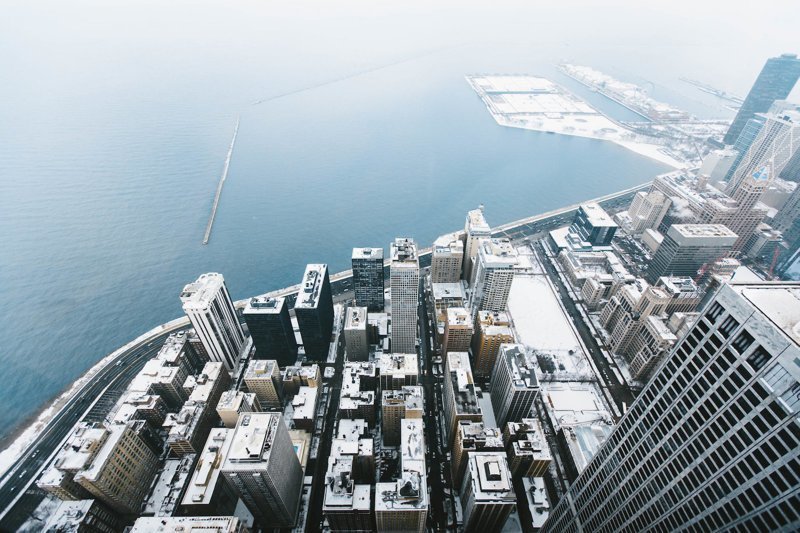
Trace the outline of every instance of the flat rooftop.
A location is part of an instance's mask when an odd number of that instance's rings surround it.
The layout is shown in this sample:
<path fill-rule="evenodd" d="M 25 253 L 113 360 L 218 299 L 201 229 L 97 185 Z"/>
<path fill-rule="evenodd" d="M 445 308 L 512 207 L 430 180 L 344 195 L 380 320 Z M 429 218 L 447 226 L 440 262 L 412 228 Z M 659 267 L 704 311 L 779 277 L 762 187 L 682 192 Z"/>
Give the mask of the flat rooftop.
<path fill-rule="evenodd" d="M 189 397 L 189 401 L 202 402 L 207 402 L 211 394 L 223 372 L 226 372 L 221 362 L 207 362 L 204 367 L 200 375 L 195 376 L 193 389 Z"/>
<path fill-rule="evenodd" d="M 277 369 L 279 368 L 276 360 L 259 360 L 253 359 L 247 366 L 245 373 L 244 379 L 270 379 Z"/>
<path fill-rule="evenodd" d="M 194 282 L 186 285 L 181 293 L 180 297 L 185 309 L 191 309 L 202 310 L 206 309 L 208 305 L 217 295 L 224 286 L 224 279 L 222 275 L 218 273 L 207 273 L 202 275 Z"/>
<path fill-rule="evenodd" d="M 459 232 L 439 236 L 434 242 L 432 248 L 434 254 L 446 253 L 463 254 L 464 247 L 464 243 L 459 237 Z"/>
<path fill-rule="evenodd" d="M 272 297 L 263 295 L 253 297 L 248 300 L 243 313 L 250 314 L 280 314 L 285 307 L 285 297 Z"/>
<path fill-rule="evenodd" d="M 304 273 L 301 284 L 301 288 L 294 307 L 297 308 L 317 308 L 324 281 L 327 275 L 327 264 L 308 264 Z"/>
<path fill-rule="evenodd" d="M 768 282 L 754 283 L 750 282 L 738 283 L 734 281 L 729 284 L 730 288 L 740 294 L 750 303 L 761 312 L 796 345 L 800 344 L 800 282 Z"/>
<path fill-rule="evenodd" d="M 470 315 L 466 308 L 460 307 L 447 308 L 447 321 L 450 326 L 472 326 L 473 323 Z"/>
<path fill-rule="evenodd" d="M 506 502 L 510 500 L 515 501 L 512 483 L 505 452 L 472 452 L 468 459 L 468 466 L 472 475 L 474 494 L 476 500 L 482 502 L 491 501 Z"/>
<path fill-rule="evenodd" d="M 431 283 L 434 300 L 449 299 L 465 299 L 466 297 L 463 285 L 460 283 Z"/>
<path fill-rule="evenodd" d="M 511 244 L 509 240 L 504 238 L 498 239 L 493 238 L 481 241 L 479 249 L 479 255 L 486 264 L 496 267 L 499 266 L 515 266 L 518 262 L 518 254 L 516 248 Z"/>
<path fill-rule="evenodd" d="M 344 328 L 348 330 L 365 330 L 368 322 L 368 316 L 367 307 L 348 307 L 346 311 L 346 319 Z"/>
<path fill-rule="evenodd" d="M 365 247 L 359 248 L 353 248 L 352 259 L 362 259 L 383 260 L 383 248 Z"/>
<path fill-rule="evenodd" d="M 585 213 L 590 224 L 595 227 L 617 227 L 617 225 L 603 208 L 598 203 L 592 202 L 590 203 L 580 204 L 580 209 Z"/>
<path fill-rule="evenodd" d="M 737 234 L 732 231 L 726 226 L 722 224 L 673 224 L 669 229 L 667 234 L 680 244 L 697 245 L 715 245 L 720 246 L 729 245 L 733 245 L 738 238 Z"/>
<path fill-rule="evenodd" d="M 470 233 L 477 234 L 483 233 L 488 235 L 491 231 L 491 228 L 486 221 L 482 205 L 480 208 L 468 211 L 466 218 L 466 227 Z"/>
<path fill-rule="evenodd" d="M 309 420 L 314 420 L 317 403 L 317 398 L 319 389 L 316 387 L 301 386 L 292 400 L 292 405 L 294 409 L 293 416 L 293 420 L 300 420 L 304 419 Z"/>
<path fill-rule="evenodd" d="M 227 470 L 245 470 L 253 468 L 253 463 L 268 462 L 270 455 L 270 448 L 281 419 L 281 413 L 247 413 L 240 417 L 235 428 L 231 446 L 223 467 Z"/>
<path fill-rule="evenodd" d="M 183 499 L 183 505 L 206 505 L 210 503 L 219 477 L 222 463 L 230 448 L 234 430 L 225 428 L 212 428 L 203 448 L 198 457 L 198 461 L 193 472 Z"/>
<path fill-rule="evenodd" d="M 410 263 L 418 265 L 417 248 L 415 241 L 410 238 L 397 238 L 390 244 L 390 254 L 393 265 L 397 263 Z"/>
<path fill-rule="evenodd" d="M 395 353 L 391 354 L 381 354 L 377 362 L 377 367 L 381 375 L 395 375 L 393 374 L 406 375 L 410 374 L 414 375 L 418 374 L 418 358 L 417 354 L 412 354 Z"/>
<path fill-rule="evenodd" d="M 176 364 L 179 357 L 183 350 L 188 338 L 186 330 L 170 334 L 165 341 L 156 358 L 172 365 Z"/>

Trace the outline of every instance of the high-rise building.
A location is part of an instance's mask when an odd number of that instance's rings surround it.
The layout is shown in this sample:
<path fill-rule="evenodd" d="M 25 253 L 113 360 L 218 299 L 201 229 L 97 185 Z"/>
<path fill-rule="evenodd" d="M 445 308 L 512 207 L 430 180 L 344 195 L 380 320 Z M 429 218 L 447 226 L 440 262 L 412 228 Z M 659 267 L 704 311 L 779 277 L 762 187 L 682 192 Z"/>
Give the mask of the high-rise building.
<path fill-rule="evenodd" d="M 258 296 L 250 299 L 245 308 L 243 314 L 256 350 L 254 357 L 260 359 L 276 359 L 281 367 L 295 364 L 297 357 L 297 343 L 287 304 L 285 298 L 279 297 Z"/>
<path fill-rule="evenodd" d="M 781 232 L 787 245 L 787 249 L 780 261 L 779 267 L 779 271 L 783 271 L 791 266 L 795 261 L 800 253 L 800 186 L 798 186 L 782 208 L 778 212 L 775 217 L 772 224 L 774 229 Z"/>
<path fill-rule="evenodd" d="M 282 407 L 283 403 L 283 384 L 278 362 L 274 360 L 251 360 L 247 367 L 243 380 L 245 386 L 248 391 L 255 394 L 257 399 L 265 409 Z"/>
<path fill-rule="evenodd" d="M 473 331 L 473 321 L 469 313 L 465 307 L 447 309 L 447 320 L 445 323 L 445 327 L 443 343 L 443 353 L 456 352 L 465 352 L 469 350 L 472 339 Z"/>
<path fill-rule="evenodd" d="M 231 516 L 186 516 L 184 517 L 142 517 L 136 520 L 129 533 L 154 533 L 208 531 L 212 531 L 216 533 L 246 533 L 250 530 L 244 521 L 237 517 Z"/>
<path fill-rule="evenodd" d="M 286 367 L 281 374 L 282 380 L 282 388 L 284 396 L 289 398 L 295 395 L 301 386 L 319 387 L 321 383 L 321 375 L 319 365 L 315 364 L 310 365 Z"/>
<path fill-rule="evenodd" d="M 525 418 L 518 422 L 508 422 L 503 432 L 503 440 L 507 451 L 509 462 L 509 468 L 514 479 L 518 479 L 522 477 L 543 477 L 548 470 L 552 461 L 550 449 L 545 439 L 545 435 L 539 420 L 534 418 Z"/>
<path fill-rule="evenodd" d="M 48 533 L 112 533 L 125 530 L 125 523 L 120 516 L 109 509 L 97 500 L 91 499 L 72 501 L 62 501 L 54 510 L 50 512 L 41 531 Z"/>
<path fill-rule="evenodd" d="M 608 343 L 614 353 L 628 354 L 631 342 L 638 333 L 649 316 L 662 316 L 671 300 L 670 294 L 663 288 L 650 286 L 641 290 L 635 285 L 625 285 L 617 292 L 603 309 L 599 320 L 610 336 Z"/>
<path fill-rule="evenodd" d="M 353 472 L 353 457 L 349 455 L 333 455 L 329 457 L 328 469 L 326 473 L 324 489 L 323 512 L 328 522 L 331 531 L 361 532 L 369 532 L 374 531 L 374 522 L 371 509 L 372 505 L 371 485 L 355 483 Z"/>
<path fill-rule="evenodd" d="M 735 233 L 725 226 L 720 224 L 673 224 L 670 228 L 656 252 L 647 270 L 646 277 L 649 282 L 656 283 L 660 277 L 669 275 L 680 276 L 696 277 L 700 269 L 729 254 L 738 237 Z"/>
<path fill-rule="evenodd" d="M 465 224 L 465 232 L 466 240 L 464 248 L 463 271 L 463 279 L 469 283 L 473 276 L 473 271 L 478 252 L 478 247 L 482 239 L 491 238 L 491 229 L 485 219 L 482 204 L 478 209 L 472 210 L 467 213 Z"/>
<path fill-rule="evenodd" d="M 509 316 L 506 312 L 479 311 L 476 317 L 476 323 L 472 346 L 473 366 L 473 374 L 476 379 L 488 379 L 491 375 L 501 344 L 514 342 L 514 337 Z"/>
<path fill-rule="evenodd" d="M 200 372 L 204 365 L 208 360 L 196 353 L 193 347 L 189 341 L 189 336 L 187 331 L 179 331 L 169 335 L 163 345 L 155 359 L 162 361 L 168 366 L 181 368 L 183 372 L 187 375 Z"/>
<path fill-rule="evenodd" d="M 391 351 L 399 353 L 416 353 L 418 304 L 419 300 L 419 263 L 416 244 L 411 238 L 396 238 L 390 246 L 391 264 L 390 269 L 391 305 Z"/>
<path fill-rule="evenodd" d="M 800 437 L 796 420 L 799 408 L 800 372 L 796 362 L 800 356 L 797 330 L 800 289 L 799 283 L 733 283 L 722 285 L 701 312 L 701 316 L 675 346 L 645 388 L 551 514 L 544 530 L 551 531 L 732 530 L 755 531 L 796 530 L 800 524 Z"/>
<path fill-rule="evenodd" d="M 366 420 L 370 427 L 374 427 L 376 422 L 376 388 L 378 384 L 378 377 L 376 365 L 370 362 L 346 362 L 342 371 L 342 386 L 339 404 L 339 418 L 354 418 Z"/>
<path fill-rule="evenodd" d="M 476 315 L 479 310 L 500 311 L 505 310 L 516 267 L 518 263 L 518 253 L 508 239 L 484 239 L 479 244 L 469 298 L 469 305 L 472 316 Z"/>
<path fill-rule="evenodd" d="M 347 356 L 347 359 L 351 361 L 367 361 L 369 358 L 368 313 L 366 307 L 348 307 L 345 314 L 344 336 Z"/>
<path fill-rule="evenodd" d="M 471 453 L 485 451 L 503 452 L 505 450 L 501 433 L 498 428 L 486 428 L 483 422 L 477 422 L 466 420 L 460 420 L 456 427 L 455 438 L 452 449 L 452 459 L 451 464 L 453 487 L 461 487 L 469 456 Z"/>
<path fill-rule="evenodd" d="M 661 191 L 655 190 L 647 192 L 641 191 L 636 194 L 628 210 L 632 233 L 637 234 L 641 233 L 648 229 L 656 229 L 660 224 L 670 207 L 671 201 Z"/>
<path fill-rule="evenodd" d="M 196 281 L 185 286 L 180 296 L 184 310 L 210 359 L 214 361 L 222 362 L 228 370 L 233 370 L 246 346 L 246 340 L 232 301 L 222 275 L 217 273 L 208 273 L 200 276 Z"/>
<path fill-rule="evenodd" d="M 757 113 L 766 112 L 775 101 L 785 99 L 791 92 L 800 74 L 800 61 L 795 54 L 784 54 L 780 56 L 768 59 L 742 105 L 724 138 L 725 144 L 732 144 L 736 141 L 747 122 Z"/>
<path fill-rule="evenodd" d="M 530 416 L 533 404 L 540 390 L 540 386 L 536 373 L 536 366 L 533 355 L 521 344 L 504 344 L 500 348 L 491 379 L 491 399 L 496 421 L 499 427 L 504 427 L 507 422 L 518 422 Z"/>
<path fill-rule="evenodd" d="M 247 393 L 240 391 L 232 390 L 228 390 L 223 392 L 216 407 L 217 413 L 226 428 L 234 428 L 241 413 L 252 412 L 260 412 L 261 410 L 259 401 L 254 393 Z"/>
<path fill-rule="evenodd" d="M 463 512 L 465 533 L 496 531 L 501 531 L 508 517 L 516 504 L 516 497 L 507 463 L 506 454 L 502 452 L 473 452 L 469 457 L 460 495 Z"/>
<path fill-rule="evenodd" d="M 570 228 L 582 241 L 590 243 L 591 246 L 610 246 L 612 240 L 618 226 L 605 211 L 596 203 L 580 204 Z"/>
<path fill-rule="evenodd" d="M 381 410 L 382 414 L 382 427 L 383 445 L 388 446 L 395 446 L 400 443 L 401 429 L 401 420 L 406 419 L 421 419 L 423 415 L 423 405 L 422 386 L 405 386 L 398 390 L 383 390 Z"/>
<path fill-rule="evenodd" d="M 733 160 L 721 180 L 717 180 L 711 179 L 711 183 L 716 187 L 721 187 L 720 182 L 724 182 L 725 187 L 730 182 L 739 164 L 745 156 L 761 130 L 766 120 L 766 115 L 762 113 L 758 113 L 748 120 L 734 143 L 733 148 L 736 154 Z"/>
<path fill-rule="evenodd" d="M 433 244 L 431 254 L 431 283 L 457 283 L 461 278 L 464 255 L 464 242 L 459 238 L 458 234 L 447 234 L 436 239 Z"/>
<path fill-rule="evenodd" d="M 198 453 L 198 459 L 182 501 L 181 506 L 184 513 L 191 516 L 214 515 L 231 515 L 234 511 L 239 498 L 221 474 L 221 468 L 232 443 L 234 429 L 220 428 L 213 428 L 210 433 L 201 452 Z"/>
<path fill-rule="evenodd" d="M 233 435 L 231 445 L 222 465 L 222 474 L 262 527 L 291 527 L 295 525 L 300 501 L 303 472 L 281 413 L 252 413 L 241 415 Z"/>
<path fill-rule="evenodd" d="M 367 307 L 368 312 L 382 312 L 384 308 L 384 259 L 383 248 L 353 248 L 352 261 L 353 282 L 356 305 L 360 307 Z"/>
<path fill-rule="evenodd" d="M 405 354 L 397 353 L 390 354 L 381 354 L 376 361 L 376 365 L 380 380 L 382 390 L 399 390 L 405 386 L 415 386 L 418 382 L 419 370 L 418 357 L 416 353 Z"/>
<path fill-rule="evenodd" d="M 470 421 L 479 422 L 483 421 L 482 409 L 479 404 L 468 355 L 466 352 L 450 352 L 445 357 L 443 397 L 442 401 L 447 430 L 447 446 L 451 447 L 454 441 L 458 423 L 462 421 Z"/>
<path fill-rule="evenodd" d="M 309 264 L 306 268 L 294 308 L 307 360 L 326 361 L 328 356 L 333 330 L 334 310 L 327 264 Z"/>

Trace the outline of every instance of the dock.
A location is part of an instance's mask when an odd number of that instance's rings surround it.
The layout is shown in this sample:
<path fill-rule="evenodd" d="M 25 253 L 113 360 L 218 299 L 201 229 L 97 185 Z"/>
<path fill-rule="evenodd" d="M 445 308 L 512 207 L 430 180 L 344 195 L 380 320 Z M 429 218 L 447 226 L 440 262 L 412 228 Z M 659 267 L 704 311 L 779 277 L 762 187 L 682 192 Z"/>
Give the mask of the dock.
<path fill-rule="evenodd" d="M 240 115 L 237 119 L 233 135 L 225 161 L 224 166 L 216 191 L 210 216 L 206 228 L 202 244 L 206 245 L 209 241 L 217 210 L 223 187 L 227 177 L 237 136 L 240 123 Z"/>

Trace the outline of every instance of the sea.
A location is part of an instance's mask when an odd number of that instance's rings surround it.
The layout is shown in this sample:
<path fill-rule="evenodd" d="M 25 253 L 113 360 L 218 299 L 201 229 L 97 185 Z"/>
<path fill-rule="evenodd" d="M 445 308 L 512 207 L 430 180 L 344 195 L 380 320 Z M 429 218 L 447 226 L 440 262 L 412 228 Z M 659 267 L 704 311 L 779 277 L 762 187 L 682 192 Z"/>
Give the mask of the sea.
<path fill-rule="evenodd" d="M 461 228 L 466 211 L 484 203 L 487 220 L 495 225 L 643 183 L 669 168 L 611 143 L 498 127 L 463 76 L 478 73 L 527 73 L 548 76 L 618 120 L 638 120 L 636 115 L 560 74 L 555 67 L 562 59 L 589 65 L 647 88 L 652 95 L 706 118 L 731 118 L 723 103 L 679 80 L 682 75 L 743 93 L 767 56 L 787 51 L 781 45 L 749 47 L 695 32 L 705 20 L 689 21 L 687 35 L 672 35 L 667 25 L 683 20 L 677 15 L 655 24 L 631 17 L 624 6 L 499 4 L 415 3 L 370 7 L 368 3 L 190 2 L 8 2 L 0 19 L 0 243 L 0 437 L 0 444 L 103 356 L 153 327 L 181 315 L 179 292 L 202 272 L 221 272 L 236 299 L 297 283 L 307 262 L 327 262 L 332 272 L 347 269 L 353 246 L 386 246 L 395 236 L 410 236 L 426 247 L 437 235 Z M 237 118 L 241 125 L 209 244 L 201 243 Z M 718 53 L 732 49 L 741 55 L 736 63 Z"/>

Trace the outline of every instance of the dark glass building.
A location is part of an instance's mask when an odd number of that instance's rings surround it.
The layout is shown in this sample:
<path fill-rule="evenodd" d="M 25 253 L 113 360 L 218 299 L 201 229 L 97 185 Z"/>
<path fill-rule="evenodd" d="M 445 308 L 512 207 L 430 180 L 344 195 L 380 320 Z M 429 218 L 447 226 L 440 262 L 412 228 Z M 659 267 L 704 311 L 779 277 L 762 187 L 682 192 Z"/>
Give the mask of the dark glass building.
<path fill-rule="evenodd" d="M 353 248 L 352 260 L 353 281 L 356 303 L 357 307 L 367 307 L 368 312 L 382 312 L 384 308 L 384 261 L 382 248 Z"/>
<path fill-rule="evenodd" d="M 741 107 L 724 138 L 725 144 L 734 144 L 743 130 L 748 121 L 754 117 L 755 113 L 765 113 L 775 101 L 785 99 L 791 92 L 800 75 L 800 59 L 794 54 L 784 54 L 778 57 L 768 59 Z"/>
<path fill-rule="evenodd" d="M 575 216 L 571 228 L 582 240 L 588 242 L 593 246 L 610 246 L 612 240 L 618 226 L 604 210 L 596 203 L 589 203 L 580 205 Z"/>
<path fill-rule="evenodd" d="M 276 359 L 280 367 L 294 365 L 297 357 L 297 344 L 288 309 L 285 299 L 281 297 L 276 298 L 261 296 L 249 299 L 243 314 L 256 350 L 255 359 Z"/>
<path fill-rule="evenodd" d="M 294 308 L 307 359 L 313 361 L 326 361 L 332 335 L 334 314 L 331 289 L 327 266 L 326 264 L 309 264 L 306 268 Z"/>

